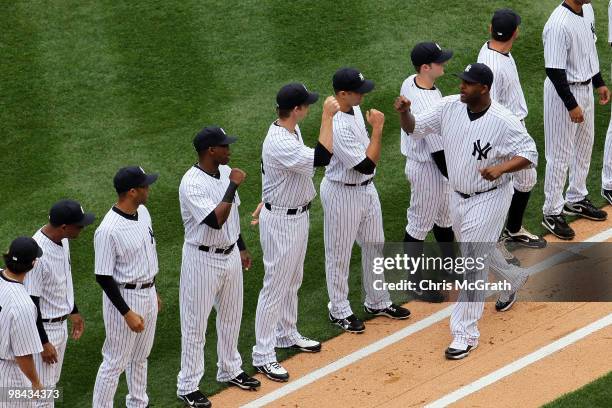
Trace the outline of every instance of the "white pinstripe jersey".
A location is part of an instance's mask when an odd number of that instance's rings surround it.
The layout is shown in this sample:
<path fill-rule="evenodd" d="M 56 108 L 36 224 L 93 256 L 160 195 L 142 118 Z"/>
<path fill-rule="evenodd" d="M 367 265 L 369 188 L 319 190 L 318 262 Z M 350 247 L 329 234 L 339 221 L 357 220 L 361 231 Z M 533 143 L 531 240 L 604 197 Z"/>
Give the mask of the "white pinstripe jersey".
<path fill-rule="evenodd" d="M 365 153 L 370 141 L 368 133 L 366 129 L 364 119 L 359 106 L 353 106 L 353 114 L 338 111 L 333 118 L 333 155 L 329 164 L 326 168 L 325 177 L 330 180 L 345 183 L 349 183 L 354 184 L 363 182 L 373 177 L 375 173 L 373 174 L 363 174 L 353 169 L 353 168 L 367 157 Z"/>
<path fill-rule="evenodd" d="M 432 161 L 431 153 L 442 150 L 442 142 L 439 135 L 428 135 L 424 138 L 420 139 L 411 138 L 401 129 L 400 143 L 401 153 L 409 159 L 414 161 L 423 162 Z M 438 88 L 427 89 L 419 87 L 416 83 L 416 73 L 405 79 L 401 87 L 400 94 L 408 98 L 411 102 L 411 111 L 416 114 L 420 113 L 432 107 L 442 99 L 442 94 Z"/>
<path fill-rule="evenodd" d="M 145 206 L 141 204 L 137 211 L 138 219 L 129 219 L 118 213 L 113 207 L 107 213 L 94 234 L 95 274 L 112 276 L 118 284 L 133 283 L 146 283 L 152 281 L 158 271 L 158 262 L 156 250 L 156 244 L 153 232 L 150 214 Z"/>
<path fill-rule="evenodd" d="M 489 48 L 489 42 L 486 42 L 482 47 L 479 53 L 477 62 L 486 64 L 493 71 L 493 83 L 490 92 L 490 96 L 517 116 L 521 120 L 525 119 L 528 113 L 528 109 L 519 78 L 515 61 L 511 53 L 505 54 Z"/>
<path fill-rule="evenodd" d="M 511 174 L 505 174 L 494 181 L 488 181 L 481 176 L 479 170 L 508 160 L 515 156 L 525 157 L 535 166 L 538 157 L 535 143 L 517 117 L 493 99 L 488 111 L 481 117 L 473 121 L 468 117 L 467 105 L 460 101 L 458 94 L 442 98 L 441 103 L 419 115 L 415 115 L 416 123 L 412 137 L 421 137 L 431 133 L 439 133 L 442 137 L 447 165 L 450 185 L 453 190 L 468 194 L 486 191 L 510 180 Z"/>
<path fill-rule="evenodd" d="M 263 201 L 279 207 L 294 208 L 307 204 L 317 195 L 312 179 L 315 172 L 314 163 L 314 149 L 305 146 L 298 126 L 296 124 L 295 133 L 291 133 L 285 128 L 273 122 L 269 129 L 263 144 L 262 153 L 262 197 Z"/>
<path fill-rule="evenodd" d="M 213 211 L 222 200 L 229 185 L 229 175 L 232 169 L 226 165 L 219 165 L 220 178 L 218 179 L 208 174 L 198 167 L 193 166 L 184 174 L 179 187 L 179 197 L 181 213 L 185 230 L 185 242 L 192 245 L 221 246 L 229 246 L 236 242 L 240 233 L 240 225 L 238 209 L 240 202 L 238 193 L 234 196 L 234 201 L 227 220 L 219 230 L 214 229 L 203 223 L 204 219 Z"/>
<path fill-rule="evenodd" d="M 562 5 L 558 6 L 552 13 L 544 27 L 543 34 L 545 68 L 565 69 L 568 82 L 583 82 L 589 80 L 600 71 L 596 45 L 595 24 L 593 8 L 589 3 L 582 6 L 583 16 L 577 14 Z"/>
<path fill-rule="evenodd" d="M 23 284 L 5 277 L 2 270 L 0 272 L 0 359 L 9 360 L 14 360 L 16 356 L 22 356 L 39 353 L 43 350 L 36 326 L 37 310 L 26 289 Z"/>
<path fill-rule="evenodd" d="M 74 299 L 69 244 L 68 239 L 63 239 L 60 245 L 54 242 L 38 229 L 33 238 L 43 250 L 43 256 L 36 262 L 34 268 L 26 276 L 24 284 L 30 295 L 39 297 L 41 314 L 43 319 L 55 318 L 70 314 L 74 306 Z"/>

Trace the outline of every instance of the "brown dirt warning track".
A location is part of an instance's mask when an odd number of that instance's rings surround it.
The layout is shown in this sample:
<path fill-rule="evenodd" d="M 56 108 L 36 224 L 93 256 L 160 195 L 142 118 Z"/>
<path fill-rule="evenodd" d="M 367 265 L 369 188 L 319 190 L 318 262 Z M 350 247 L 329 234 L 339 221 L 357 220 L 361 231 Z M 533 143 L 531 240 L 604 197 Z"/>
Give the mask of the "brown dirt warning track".
<path fill-rule="evenodd" d="M 448 313 L 453 303 L 430 304 L 412 301 L 409 305 L 412 315 L 407 321 L 394 321 L 384 318 L 375 318 L 366 323 L 366 332 L 359 335 L 343 334 L 324 343 L 322 352 L 315 354 L 300 354 L 282 362 L 292 377 L 289 383 L 275 383 L 258 374 L 262 386 L 258 393 L 229 388 L 211 398 L 214 407 L 264 406 L 275 407 L 333 407 L 337 408 L 360 407 L 419 407 L 435 402 L 434 406 L 446 406 L 448 402 L 441 398 L 516 365 L 530 355 L 537 355 L 589 325 L 612 314 L 612 302 L 540 302 L 518 301 L 509 312 L 497 313 L 492 302 L 486 302 L 483 317 L 479 324 L 481 335 L 479 347 L 464 360 L 446 361 L 443 354 L 451 339 L 448 324 Z M 606 325 L 555 351 L 545 355 L 536 361 L 494 380 L 490 383 L 451 401 L 449 405 L 460 407 L 538 407 L 590 382 L 612 370 L 612 325 Z M 572 226 L 576 231 L 575 243 L 612 229 L 612 217 L 604 222 L 575 221 Z M 538 279 L 530 279 L 521 298 L 528 299 L 538 288 Z M 392 339 L 397 339 L 391 345 L 377 346 Z M 554 237 L 547 236 L 548 242 L 558 242 Z M 612 206 L 605 209 L 612 215 Z M 606 266 L 612 271 L 612 261 Z"/>

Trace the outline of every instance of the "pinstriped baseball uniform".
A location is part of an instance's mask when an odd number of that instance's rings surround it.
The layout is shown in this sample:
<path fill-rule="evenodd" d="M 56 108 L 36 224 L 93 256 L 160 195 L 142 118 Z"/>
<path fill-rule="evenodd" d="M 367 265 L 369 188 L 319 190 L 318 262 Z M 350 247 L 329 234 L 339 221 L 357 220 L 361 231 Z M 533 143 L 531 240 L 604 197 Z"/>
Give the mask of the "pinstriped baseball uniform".
<path fill-rule="evenodd" d="M 98 371 L 94 388 L 93 407 L 112 407 L 114 395 L 117 387 L 120 374 L 125 371 L 129 392 L 126 398 L 126 407 L 147 407 L 148 397 L 146 392 L 147 378 L 147 360 L 153 344 L 158 310 L 155 286 L 143 289 L 125 289 L 124 284 L 144 284 L 153 281 L 158 271 L 158 264 L 155 241 L 150 214 L 145 206 L 141 204 L 137 211 L 137 217 L 132 217 L 122 213 L 114 207 L 108 211 L 94 235 L 95 264 L 95 274 L 110 276 L 117 282 L 121 294 L 129 308 L 144 318 L 144 331 L 136 333 L 129 328 L 124 318 L 104 293 L 103 296 L 103 314 L 106 337 L 102 350 L 103 360 Z"/>
<path fill-rule="evenodd" d="M 372 182 L 365 185 L 349 186 L 345 184 L 360 184 L 373 178 L 374 174 L 363 174 L 352 168 L 366 158 L 366 150 L 369 144 L 369 138 L 359 106 L 353 106 L 353 113 L 337 112 L 333 119 L 333 155 L 322 180 L 320 193 L 324 214 L 324 234 L 326 265 L 326 278 L 330 303 L 330 312 L 333 317 L 340 319 L 353 315 L 348 298 L 349 287 L 348 282 L 350 261 L 353 244 L 357 242 L 362 248 L 362 283 L 366 293 L 364 305 L 372 309 L 383 309 L 391 305 L 388 291 L 375 291 L 373 281 L 381 277 L 374 275 L 371 267 L 374 257 L 379 256 L 372 245 L 363 245 L 367 243 L 384 243 L 384 235 L 381 206 L 376 188 Z"/>
<path fill-rule="evenodd" d="M 72 312 L 74 305 L 73 285 L 71 272 L 70 253 L 68 239 L 62 239 L 61 245 L 54 242 L 44 234 L 42 230 L 38 230 L 33 237 L 38 244 L 43 250 L 43 256 L 39 258 L 34 267 L 25 277 L 24 284 L 29 294 L 40 298 L 39 308 L 43 319 L 51 319 L 68 315 Z M 58 322 L 44 322 L 43 326 L 50 342 L 55 348 L 57 352 L 57 363 L 53 364 L 44 363 L 40 354 L 34 355 L 34 360 L 41 383 L 47 388 L 54 388 L 59 380 L 68 338 L 67 321 Z M 53 400 L 47 401 L 37 401 L 33 404 L 38 407 L 53 407 Z"/>
<path fill-rule="evenodd" d="M 185 229 L 185 241 L 183 245 L 179 299 L 180 303 L 181 333 L 181 369 L 178 375 L 177 395 L 185 395 L 197 390 L 204 371 L 204 347 L 208 318 L 213 305 L 217 312 L 216 322 L 218 363 L 217 380 L 225 383 L 241 373 L 242 360 L 237 348 L 242 314 L 243 296 L 243 281 L 240 255 L 236 244 L 240 231 L 238 208 L 241 202 L 237 193 L 229 215 L 221 229 L 215 230 L 202 222 L 211 213 L 222 200 L 229 184 L 230 167 L 226 165 L 219 165 L 219 179 L 208 174 L 196 166 L 191 167 L 182 178 L 179 188 L 179 198 L 182 218 Z M 226 248 L 235 245 L 229 254 L 202 251 L 197 248 L 201 245 L 215 248 Z"/>
<path fill-rule="evenodd" d="M 26 289 L 22 283 L 7 278 L 0 269 L 0 328 L 0 385 L 0 389 L 7 387 L 18 388 L 31 387 L 31 383 L 19 368 L 15 360 L 15 356 L 22 356 L 39 353 L 43 350 L 36 326 L 37 310 Z M 3 398 L 0 402 L 0 408 L 7 408 L 14 407 L 15 403 Z M 1 390 L 0 395 L 4 394 L 7 390 Z M 31 406 L 29 403 L 17 406 Z"/>
<path fill-rule="evenodd" d="M 407 157 L 405 168 L 405 175 L 410 184 L 410 205 L 407 211 L 407 223 L 406 230 L 409 235 L 423 241 L 435 224 L 445 228 L 451 226 L 449 207 L 450 191 L 448 187 L 448 181 L 441 173 L 433 161 L 431 153 L 444 149 L 439 135 L 428 135 L 421 139 L 410 138 L 402 129 L 400 142 L 402 154 Z M 405 79 L 399 93 L 412 101 L 411 109 L 416 114 L 422 112 L 438 103 L 443 98 L 439 88 L 426 89 L 419 87 L 416 82 L 416 73 Z"/>
<path fill-rule="evenodd" d="M 494 73 L 493 82 L 490 92 L 490 97 L 495 100 L 508 109 L 523 122 L 528 113 L 528 109 L 520 82 L 515 61 L 511 53 L 505 54 L 490 48 L 488 41 L 482 47 L 479 53 L 477 62 L 486 64 Z M 522 192 L 528 192 L 532 190 L 536 183 L 537 179 L 537 171 L 533 168 L 524 169 L 513 174 L 513 184 L 515 189 Z"/>
<path fill-rule="evenodd" d="M 602 188 L 608 190 L 612 190 L 612 114 L 611 116 L 606 137 L 604 153 L 604 157 L 602 173 Z M 609 2 L 608 11 L 609 22 L 608 29 L 608 41 L 612 46 L 612 0 Z M 611 71 L 612 74 L 612 68 Z"/>
<path fill-rule="evenodd" d="M 594 103 L 592 82 L 587 85 L 573 84 L 588 81 L 600 70 L 596 47 L 596 38 L 594 30 L 594 13 L 591 4 L 584 4 L 582 17 L 562 5 L 558 6 L 552 13 L 544 27 L 543 34 L 545 67 L 565 70 L 570 89 L 584 114 L 584 122 L 578 124 L 571 122 L 568 111 L 556 91 L 550 79 L 546 78 L 544 85 L 544 122 L 546 163 L 544 215 L 557 215 L 562 212 L 564 201 L 573 203 L 583 200 L 588 194 L 586 183 L 594 139 Z M 569 168 L 569 185 L 564 199 L 562 194 Z"/>
<path fill-rule="evenodd" d="M 487 267 L 480 271 L 473 271 L 466 275 L 466 279 L 486 279 L 489 267 L 517 288 L 526 278 L 520 269 L 508 264 L 494 245 L 501 233 L 512 195 L 511 175 L 505 174 L 493 181 L 484 180 L 478 170 L 506 161 L 515 156 L 524 157 L 535 165 L 538 161 L 535 143 L 519 120 L 508 110 L 494 100 L 484 115 L 474 120 L 469 118 L 466 104 L 462 103 L 457 94 L 442 99 L 440 104 L 419 115 L 415 115 L 416 124 L 412 137 L 422 137 L 427 134 L 438 133 L 442 137 L 447 163 L 450 187 L 454 192 L 451 197 L 451 217 L 453 221 L 453 230 L 461 247 L 463 257 L 481 257 L 489 253 Z M 451 348 L 465 349 L 467 345 L 477 345 L 479 335 L 477 324 L 484 307 L 484 293 L 475 294 L 462 292 L 451 314 L 451 332 L 454 339 Z M 465 199 L 456 192 L 467 194 L 478 194 Z"/>
<path fill-rule="evenodd" d="M 305 146 L 298 125 L 293 133 L 275 122 L 270 126 L 262 147 L 262 201 L 271 205 L 271 209 L 263 208 L 260 215 L 260 239 L 262 247 L 265 272 L 263 286 L 259 295 L 256 317 L 256 344 L 253 348 L 253 366 L 260 366 L 277 361 L 274 347 L 289 347 L 299 340 L 300 335 L 297 329 L 298 298 L 297 293 L 302 281 L 304 260 L 307 246 L 309 226 L 309 210 L 304 210 L 292 215 L 287 214 L 287 209 L 297 209 L 310 203 L 316 194 L 312 178 L 314 174 L 314 149 Z"/>

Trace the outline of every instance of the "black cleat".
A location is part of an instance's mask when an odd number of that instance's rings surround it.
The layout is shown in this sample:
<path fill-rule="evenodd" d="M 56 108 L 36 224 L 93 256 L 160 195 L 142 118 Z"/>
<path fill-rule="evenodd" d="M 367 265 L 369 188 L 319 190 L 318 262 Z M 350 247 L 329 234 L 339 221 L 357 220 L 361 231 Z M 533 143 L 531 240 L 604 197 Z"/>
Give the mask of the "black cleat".
<path fill-rule="evenodd" d="M 599 221 L 605 221 L 607 218 L 607 213 L 604 211 L 594 206 L 588 198 L 584 198 L 584 199 L 580 201 L 575 203 L 571 203 L 567 202 L 564 206 L 563 213 L 567 215 L 573 215 L 578 216 L 592 220 Z"/>
<path fill-rule="evenodd" d="M 604 197 L 609 204 L 612 205 L 612 190 L 602 189 L 601 193 L 602 197 Z"/>
<path fill-rule="evenodd" d="M 353 314 L 345 318 L 340 319 L 333 317 L 329 312 L 329 318 L 331 322 L 337 325 L 347 332 L 354 333 L 361 333 L 365 331 L 365 327 L 364 323 Z"/>
<path fill-rule="evenodd" d="M 537 235 L 530 232 L 523 227 L 521 227 L 516 233 L 512 233 L 506 227 L 501 237 L 507 242 L 516 243 L 529 248 L 534 248 L 538 249 L 546 247 L 547 243 L 543 237 Z"/>
<path fill-rule="evenodd" d="M 372 309 L 364 306 L 365 313 L 366 312 L 373 315 L 380 316 L 385 316 L 394 319 L 400 320 L 407 319 L 410 315 L 410 311 L 407 309 L 397 305 L 393 304 L 383 309 Z"/>
<path fill-rule="evenodd" d="M 568 225 L 563 215 L 559 214 L 560 215 L 545 215 L 542 221 L 542 225 L 547 229 L 554 235 L 561 239 L 566 240 L 570 240 L 575 237 L 575 233 L 573 229 Z"/>
<path fill-rule="evenodd" d="M 238 376 L 228 381 L 228 385 L 229 384 L 236 386 L 244 390 L 257 390 L 261 385 L 260 381 L 254 378 L 250 377 L 245 373 L 241 372 Z"/>
<path fill-rule="evenodd" d="M 516 292 L 511 294 L 508 300 L 504 302 L 498 299 L 495 305 L 495 309 L 499 312 L 504 312 L 510 309 L 516 301 L 517 300 L 516 296 Z"/>
<path fill-rule="evenodd" d="M 185 406 L 189 407 L 202 408 L 208 408 L 212 406 L 211 402 L 210 402 L 202 392 L 198 390 L 185 395 L 179 395 L 178 398 L 184 402 Z"/>
<path fill-rule="evenodd" d="M 457 360 L 462 359 L 468 356 L 472 350 L 476 349 L 478 345 L 471 346 L 469 344 L 465 350 L 452 348 L 450 347 L 446 349 L 445 353 L 445 357 L 450 360 Z"/>

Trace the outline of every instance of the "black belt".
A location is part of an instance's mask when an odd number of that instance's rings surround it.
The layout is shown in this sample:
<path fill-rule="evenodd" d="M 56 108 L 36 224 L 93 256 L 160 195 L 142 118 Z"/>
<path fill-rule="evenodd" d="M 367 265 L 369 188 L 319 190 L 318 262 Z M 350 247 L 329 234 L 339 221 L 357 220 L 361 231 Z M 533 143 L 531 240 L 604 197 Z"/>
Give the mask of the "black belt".
<path fill-rule="evenodd" d="M 128 289 L 133 290 L 138 288 L 139 289 L 146 289 L 152 287 L 155 283 L 155 279 L 151 280 L 153 281 L 147 283 L 141 284 L 137 284 L 129 283 L 121 285 L 124 289 Z"/>
<path fill-rule="evenodd" d="M 345 186 L 363 186 L 367 185 L 373 181 L 373 178 L 371 178 L 363 182 L 354 184 L 352 183 L 344 183 Z"/>
<path fill-rule="evenodd" d="M 208 246 L 202 245 L 201 245 L 197 248 L 201 251 L 208 252 L 212 252 L 218 254 L 224 254 L 226 255 L 231 253 L 235 245 L 236 244 L 233 244 L 229 246 L 224 248 L 218 247 L 220 248 L 213 248 Z"/>
<path fill-rule="evenodd" d="M 463 193 L 458 191 L 454 191 L 458 194 L 463 198 L 466 199 L 480 194 L 492 191 L 498 188 L 498 185 L 487 190 L 470 194 Z"/>
<path fill-rule="evenodd" d="M 45 323 L 52 323 L 65 321 L 69 316 L 70 315 L 65 315 L 60 317 L 48 319 L 42 319 L 42 322 Z"/>
<path fill-rule="evenodd" d="M 591 79 L 589 79 L 583 82 L 571 82 L 567 84 L 571 85 L 589 85 L 591 83 Z"/>
<path fill-rule="evenodd" d="M 303 213 L 311 208 L 311 202 L 309 202 L 309 203 L 303 206 L 296 208 L 291 208 L 287 209 L 286 214 L 289 215 L 295 215 L 299 213 Z M 272 211 L 272 205 L 269 203 L 264 203 L 264 207 L 270 211 Z"/>

